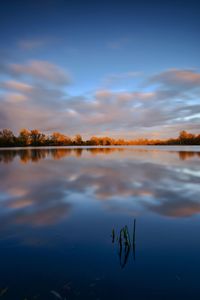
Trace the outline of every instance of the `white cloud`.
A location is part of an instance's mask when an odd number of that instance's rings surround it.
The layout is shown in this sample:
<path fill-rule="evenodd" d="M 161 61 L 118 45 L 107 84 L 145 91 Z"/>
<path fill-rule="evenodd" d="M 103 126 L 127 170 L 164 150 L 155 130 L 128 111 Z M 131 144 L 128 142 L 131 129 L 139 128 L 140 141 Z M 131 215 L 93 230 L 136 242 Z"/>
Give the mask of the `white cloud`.
<path fill-rule="evenodd" d="M 10 64 L 9 68 L 12 74 L 14 75 L 31 76 L 37 79 L 43 80 L 57 85 L 68 85 L 71 81 L 69 74 L 59 67 L 58 66 L 47 61 L 32 60 L 30 61 L 29 61 L 25 64 Z"/>
<path fill-rule="evenodd" d="M 129 91 L 127 90 L 118 92 L 108 89 L 102 89 L 96 90 L 91 96 L 84 96 L 70 97 L 64 90 L 59 79 L 56 86 L 48 85 L 44 84 L 44 78 L 55 83 L 56 71 L 51 75 L 50 70 L 57 70 L 58 67 L 49 63 L 42 64 L 30 62 L 24 65 L 14 65 L 15 73 L 24 75 L 24 81 L 27 81 L 26 74 L 31 75 L 38 80 L 30 84 L 12 79 L 2 82 L 0 87 L 7 90 L 0 95 L 0 127 L 8 127 L 16 131 L 23 127 L 32 128 L 37 128 L 44 131 L 62 131 L 69 135 L 73 135 L 79 132 L 85 137 L 93 135 L 109 135 L 119 137 L 151 137 L 151 133 L 165 137 L 177 135 L 180 130 L 184 129 L 199 132 L 199 120 L 200 106 L 194 93 L 198 85 L 199 73 L 184 72 L 185 70 L 173 73 L 174 79 L 177 78 L 178 82 L 189 81 L 190 85 L 189 90 L 187 85 L 177 85 L 175 90 L 173 81 L 172 84 L 169 77 L 168 70 L 162 73 L 150 78 L 149 82 L 154 83 L 149 92 L 144 89 Z M 158 87 L 153 85 L 158 82 Z"/>

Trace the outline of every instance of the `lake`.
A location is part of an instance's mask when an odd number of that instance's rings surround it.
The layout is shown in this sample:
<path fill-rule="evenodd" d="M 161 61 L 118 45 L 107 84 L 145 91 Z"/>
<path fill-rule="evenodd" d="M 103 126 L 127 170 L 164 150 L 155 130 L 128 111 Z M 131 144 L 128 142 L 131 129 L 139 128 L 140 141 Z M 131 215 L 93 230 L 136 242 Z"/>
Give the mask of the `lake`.
<path fill-rule="evenodd" d="M 41 148 L 0 150 L 0 295 L 3 299 L 18 300 L 85 299 L 199 299 L 200 295 L 200 147 L 144 147 L 71 148 Z"/>

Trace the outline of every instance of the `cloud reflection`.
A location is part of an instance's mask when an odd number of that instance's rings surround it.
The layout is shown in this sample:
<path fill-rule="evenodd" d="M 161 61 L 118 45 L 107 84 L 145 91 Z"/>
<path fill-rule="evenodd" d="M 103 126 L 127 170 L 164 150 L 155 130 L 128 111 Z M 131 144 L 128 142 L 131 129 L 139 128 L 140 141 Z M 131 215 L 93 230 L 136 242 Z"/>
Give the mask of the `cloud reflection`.
<path fill-rule="evenodd" d="M 103 207 L 113 212 L 133 214 L 152 212 L 163 216 L 174 217 L 187 217 L 200 213 L 200 207 L 199 195 L 200 189 L 200 173 L 198 172 L 199 152 L 182 152 L 158 150 L 114 148 L 72 149 L 27 149 L 0 151 L 0 158 L 1 166 L 0 173 L 1 177 L 0 188 L 1 192 L 0 203 L 0 217 L 3 228 L 15 225 L 24 225 L 38 227 L 51 225 L 66 219 L 71 210 L 81 209 L 80 204 L 73 200 L 78 196 L 82 199 L 82 203 L 86 205 L 89 197 L 93 201 L 97 200 Z"/>

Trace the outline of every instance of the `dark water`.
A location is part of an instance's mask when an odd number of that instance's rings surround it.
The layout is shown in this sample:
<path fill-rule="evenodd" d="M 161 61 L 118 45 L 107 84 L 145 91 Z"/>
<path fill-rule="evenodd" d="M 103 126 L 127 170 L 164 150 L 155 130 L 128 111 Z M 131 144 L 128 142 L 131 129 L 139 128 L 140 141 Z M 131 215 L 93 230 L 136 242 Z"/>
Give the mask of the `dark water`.
<path fill-rule="evenodd" d="M 3 300 L 62 299 L 111 299 L 200 299 L 200 153 L 197 147 L 188 149 L 174 147 L 170 148 L 136 148 L 75 149 L 0 150 L 0 296 Z M 127 224 L 128 230 L 120 236 L 119 232 Z M 133 227 L 136 219 L 135 235 L 133 238 Z M 130 241 L 126 238 L 129 233 Z"/>

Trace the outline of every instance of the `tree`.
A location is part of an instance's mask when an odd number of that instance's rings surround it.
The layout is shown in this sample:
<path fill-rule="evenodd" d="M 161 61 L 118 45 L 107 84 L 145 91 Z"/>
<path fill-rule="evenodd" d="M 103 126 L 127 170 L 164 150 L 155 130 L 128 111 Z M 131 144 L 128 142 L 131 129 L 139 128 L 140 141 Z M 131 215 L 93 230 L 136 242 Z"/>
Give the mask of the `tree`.
<path fill-rule="evenodd" d="M 74 139 L 75 144 L 78 145 L 82 145 L 83 143 L 83 142 L 82 138 L 80 134 L 77 134 Z"/>
<path fill-rule="evenodd" d="M 89 141 L 91 145 L 99 145 L 99 141 L 98 137 L 94 136 L 92 137 L 91 137 Z"/>
<path fill-rule="evenodd" d="M 193 139 L 194 141 L 195 137 L 193 134 L 187 132 L 187 131 L 184 130 L 180 132 L 179 136 L 180 144 L 193 144 Z"/>
<path fill-rule="evenodd" d="M 64 145 L 69 145 L 71 142 L 70 138 L 67 136 L 58 132 L 54 132 L 51 136 L 50 139 L 50 143 L 56 146 L 57 145 L 61 146 Z"/>
<path fill-rule="evenodd" d="M 4 130 L 0 131 L 0 145 L 3 146 L 14 146 L 15 144 L 15 137 L 13 133 L 10 129 L 2 129 Z"/>
<path fill-rule="evenodd" d="M 25 146 L 26 146 L 30 145 L 31 141 L 31 132 L 29 130 L 25 129 L 21 129 L 20 133 L 18 137 L 18 141 L 20 145 Z"/>
<path fill-rule="evenodd" d="M 42 145 L 45 144 L 45 140 L 46 140 L 45 134 L 41 133 L 39 130 L 35 129 L 33 131 L 32 129 L 30 133 L 31 141 L 31 145 L 36 146 Z"/>

